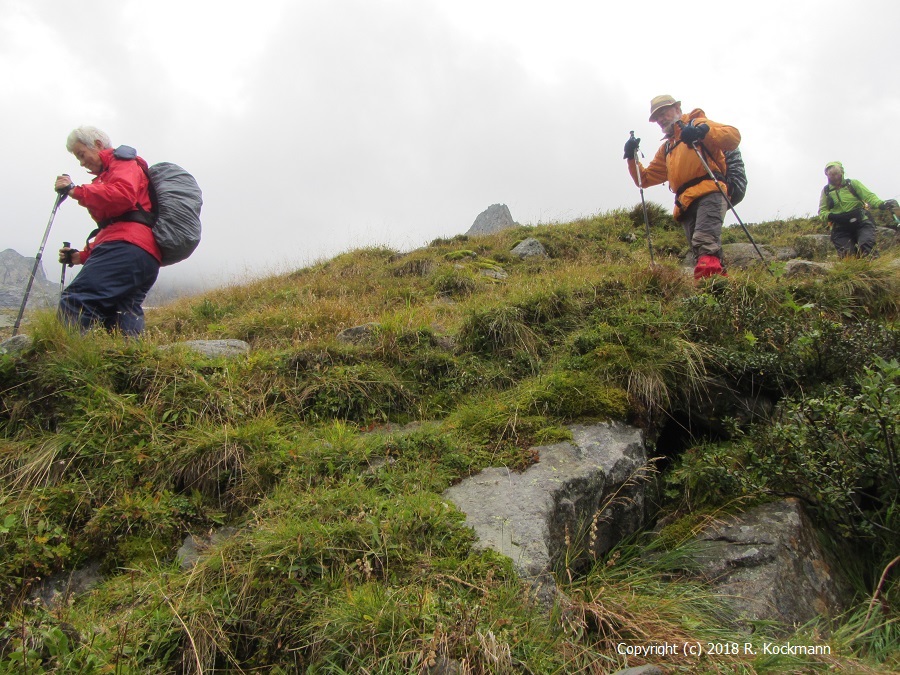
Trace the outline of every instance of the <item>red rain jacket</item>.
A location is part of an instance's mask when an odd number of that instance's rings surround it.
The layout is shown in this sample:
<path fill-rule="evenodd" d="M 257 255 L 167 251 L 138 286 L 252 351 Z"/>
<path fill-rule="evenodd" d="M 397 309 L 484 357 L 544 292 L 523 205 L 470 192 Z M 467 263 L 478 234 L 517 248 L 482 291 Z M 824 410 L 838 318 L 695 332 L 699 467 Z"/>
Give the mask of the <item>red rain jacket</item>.
<path fill-rule="evenodd" d="M 146 211 L 151 211 L 152 207 L 149 192 L 149 180 L 143 169 L 147 167 L 146 161 L 139 157 L 135 160 L 120 160 L 115 157 L 113 148 L 100 151 L 100 156 L 104 169 L 90 183 L 75 187 L 68 195 L 86 208 L 93 219 L 99 224 L 107 220 L 138 209 L 138 205 Z M 103 227 L 92 241 L 87 243 L 81 254 L 81 262 L 85 263 L 93 248 L 107 242 L 124 241 L 140 247 L 161 263 L 162 256 L 150 227 L 145 224 L 122 220 Z"/>

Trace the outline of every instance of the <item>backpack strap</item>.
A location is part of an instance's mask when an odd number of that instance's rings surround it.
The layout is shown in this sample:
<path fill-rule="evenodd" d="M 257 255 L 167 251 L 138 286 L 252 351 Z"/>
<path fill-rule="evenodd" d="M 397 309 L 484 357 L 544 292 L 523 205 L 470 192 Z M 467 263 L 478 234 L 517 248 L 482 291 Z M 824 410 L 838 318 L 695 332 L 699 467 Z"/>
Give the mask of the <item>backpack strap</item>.
<path fill-rule="evenodd" d="M 151 228 L 155 225 L 158 210 L 156 194 L 152 182 L 148 168 L 145 163 L 137 161 L 137 155 L 135 150 L 129 146 L 119 146 L 114 152 L 114 156 L 121 161 L 135 161 L 144 173 L 148 180 L 148 189 L 151 202 L 151 211 L 147 211 L 139 204 L 135 204 L 136 209 L 98 223 L 98 228 L 87 238 L 89 239 L 102 229 L 116 222 L 135 222 L 143 224 Z"/>
<path fill-rule="evenodd" d="M 102 229 L 116 222 L 135 222 L 143 224 L 151 228 L 155 225 L 156 217 L 154 213 L 147 211 L 137 204 L 138 209 L 126 212 L 118 216 L 112 218 L 106 219 L 98 224 L 98 229 Z"/>
<path fill-rule="evenodd" d="M 689 180 L 682 184 L 676 191 L 676 198 L 675 203 L 680 209 L 684 210 L 684 205 L 680 202 L 679 197 L 688 189 L 705 181 L 710 181 L 714 180 L 710 175 L 702 175 Z M 726 177 L 719 172 L 711 169 L 716 181 L 725 183 Z M 700 147 L 703 154 L 709 156 L 701 142 Z M 681 142 L 680 139 L 675 145 Z"/>
<path fill-rule="evenodd" d="M 825 192 L 827 208 L 830 210 L 834 208 L 835 204 L 834 200 L 830 193 L 842 188 L 847 188 L 850 192 L 858 201 L 863 202 L 861 197 L 853 186 L 851 180 L 846 178 L 837 188 L 829 184 L 825 186 Z"/>

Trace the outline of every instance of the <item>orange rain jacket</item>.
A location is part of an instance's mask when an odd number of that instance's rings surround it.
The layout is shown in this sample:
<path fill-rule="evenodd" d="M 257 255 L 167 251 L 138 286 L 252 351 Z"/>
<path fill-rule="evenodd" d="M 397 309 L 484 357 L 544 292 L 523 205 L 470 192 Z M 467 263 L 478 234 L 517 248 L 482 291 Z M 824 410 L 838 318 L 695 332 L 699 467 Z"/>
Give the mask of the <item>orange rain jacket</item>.
<path fill-rule="evenodd" d="M 668 181 L 670 190 L 676 194 L 674 217 L 678 221 L 694 200 L 718 189 L 699 159 L 695 150 L 680 141 L 681 130 L 677 123 L 674 127 L 674 135 L 661 145 L 654 158 L 647 167 L 640 166 L 641 183 L 639 183 L 634 159 L 628 159 L 628 169 L 636 184 L 649 187 Z M 714 122 L 706 118 L 704 111 L 698 108 L 680 118 L 685 125 L 692 121 L 695 126 L 706 122 L 711 129 L 699 145 L 711 170 L 717 175 L 724 190 L 726 166 L 724 152 L 736 149 L 741 139 L 739 131 L 733 127 Z"/>

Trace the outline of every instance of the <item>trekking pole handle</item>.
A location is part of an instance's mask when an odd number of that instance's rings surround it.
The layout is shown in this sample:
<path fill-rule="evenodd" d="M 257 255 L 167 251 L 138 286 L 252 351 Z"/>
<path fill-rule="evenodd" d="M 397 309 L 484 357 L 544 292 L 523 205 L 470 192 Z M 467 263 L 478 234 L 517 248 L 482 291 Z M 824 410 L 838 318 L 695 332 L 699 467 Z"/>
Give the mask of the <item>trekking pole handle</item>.
<path fill-rule="evenodd" d="M 64 259 L 63 266 L 73 267 L 72 257 L 75 251 L 69 247 L 71 247 L 71 242 L 67 241 L 63 241 L 63 249 L 70 249 L 65 251 L 64 255 Z"/>
<path fill-rule="evenodd" d="M 640 151 L 639 146 L 635 148 L 634 157 L 636 161 L 638 157 L 639 152 L 642 157 L 644 153 L 640 153 Z M 631 139 L 635 139 L 635 134 L 634 130 L 630 130 L 630 137 Z"/>
<path fill-rule="evenodd" d="M 636 147 L 634 153 L 634 157 L 637 180 L 638 186 L 641 192 L 642 202 L 643 200 L 643 189 L 641 171 L 640 165 L 638 161 L 639 147 Z M 632 129 L 630 132 L 630 138 L 633 139 L 635 138 L 634 132 Z"/>
<path fill-rule="evenodd" d="M 69 179 L 70 181 L 69 185 L 57 188 L 56 189 L 57 194 L 59 195 L 58 199 L 57 204 L 60 204 L 67 197 L 69 192 L 74 185 L 71 181 L 70 175 L 63 173 L 62 176 Z"/>

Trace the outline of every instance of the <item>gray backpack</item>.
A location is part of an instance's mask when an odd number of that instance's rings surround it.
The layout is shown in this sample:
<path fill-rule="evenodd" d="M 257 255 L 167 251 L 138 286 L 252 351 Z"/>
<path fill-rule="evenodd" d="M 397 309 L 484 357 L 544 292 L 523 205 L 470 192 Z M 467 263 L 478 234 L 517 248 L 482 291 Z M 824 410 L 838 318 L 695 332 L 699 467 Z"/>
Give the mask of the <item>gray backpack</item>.
<path fill-rule="evenodd" d="M 147 212 L 137 203 L 137 209 L 99 223 L 100 229 L 116 221 L 130 221 L 145 224 L 153 230 L 155 240 L 162 253 L 162 265 L 167 266 L 188 258 L 198 246 L 201 236 L 200 212 L 202 205 L 202 191 L 193 176 L 178 165 L 165 161 L 148 167 L 137 155 L 135 149 L 129 146 L 120 146 L 113 151 L 116 158 L 122 160 L 135 160 L 148 177 L 152 211 Z"/>
<path fill-rule="evenodd" d="M 181 261 L 190 256 L 199 244 L 201 236 L 200 212 L 202 205 L 202 191 L 193 176 L 178 165 L 166 161 L 149 166 L 150 193 L 155 219 L 152 227 L 155 239 L 162 252 L 162 266 L 170 265 Z"/>
<path fill-rule="evenodd" d="M 745 196 L 747 187 L 747 177 L 744 163 L 739 148 L 734 150 L 725 152 L 725 156 L 727 169 L 726 170 L 725 181 L 729 189 L 729 197 L 732 205 L 736 205 L 742 201 Z"/>

